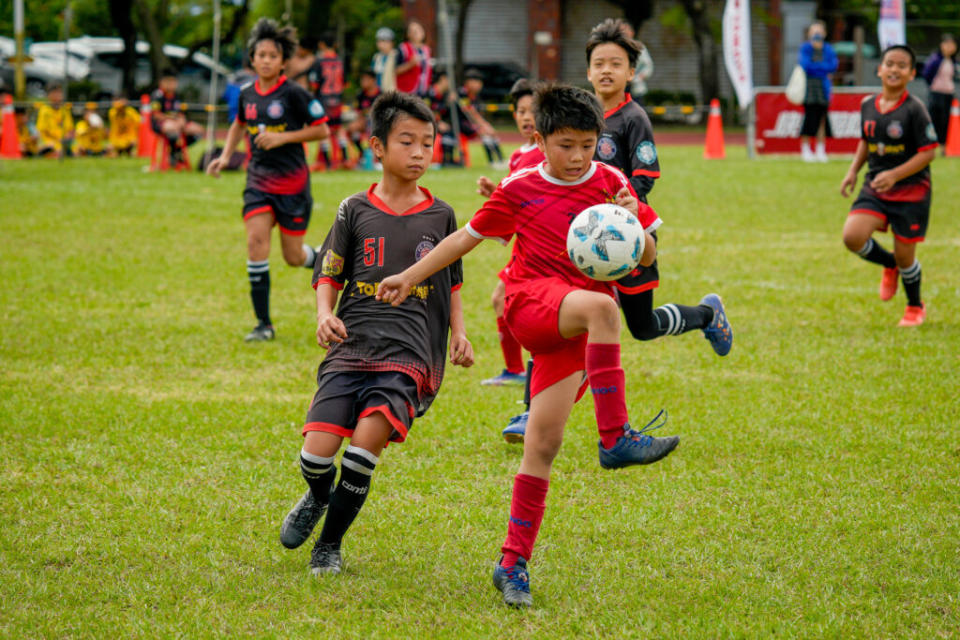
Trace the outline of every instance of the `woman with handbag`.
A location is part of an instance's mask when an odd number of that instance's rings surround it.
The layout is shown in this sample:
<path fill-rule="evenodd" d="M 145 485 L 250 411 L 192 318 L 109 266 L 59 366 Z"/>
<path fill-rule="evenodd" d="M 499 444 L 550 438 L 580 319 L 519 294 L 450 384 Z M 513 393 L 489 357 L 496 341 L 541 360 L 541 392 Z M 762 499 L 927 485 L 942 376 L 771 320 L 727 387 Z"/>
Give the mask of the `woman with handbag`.
<path fill-rule="evenodd" d="M 811 24 L 806 31 L 807 40 L 802 44 L 799 51 L 798 62 L 806 74 L 806 90 L 803 102 L 804 110 L 804 118 L 801 130 L 801 149 L 802 157 L 805 162 L 826 162 L 825 137 L 833 137 L 829 120 L 827 116 L 831 93 L 831 75 L 837 69 L 838 63 L 837 57 L 831 45 L 825 42 L 826 30 L 825 23 L 818 20 Z M 816 151 L 811 150 L 810 141 L 811 136 L 816 136 Z"/>

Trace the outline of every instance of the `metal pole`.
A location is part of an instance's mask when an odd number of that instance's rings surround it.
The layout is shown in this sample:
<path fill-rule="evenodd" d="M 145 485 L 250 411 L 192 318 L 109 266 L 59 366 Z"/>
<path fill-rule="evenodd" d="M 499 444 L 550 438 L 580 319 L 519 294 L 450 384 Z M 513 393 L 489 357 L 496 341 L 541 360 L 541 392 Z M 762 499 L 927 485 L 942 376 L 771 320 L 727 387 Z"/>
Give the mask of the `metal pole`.
<path fill-rule="evenodd" d="M 25 92 L 25 78 L 23 69 L 26 53 L 24 45 L 24 9 L 23 0 L 15 0 L 14 5 L 14 31 L 16 47 L 15 57 L 15 93 L 17 100 L 23 100 Z"/>
<path fill-rule="evenodd" d="M 214 13 L 212 54 L 213 62 L 209 89 L 207 109 L 207 158 L 208 162 L 214 158 L 215 142 L 217 86 L 217 80 L 220 57 L 221 7 L 221 0 L 213 0 Z"/>
<path fill-rule="evenodd" d="M 70 0 L 68 0 L 64 9 L 63 35 L 64 47 L 63 95 L 64 105 L 68 112 L 73 112 L 67 105 L 69 102 L 69 75 L 68 71 L 69 57 L 68 43 L 72 16 L 72 9 Z M 62 126 L 62 131 L 60 160 L 62 161 L 66 155 L 66 127 Z"/>
<path fill-rule="evenodd" d="M 459 147 L 460 133 L 458 113 L 459 107 L 456 94 L 458 83 L 455 75 L 454 54 L 449 25 L 449 17 L 446 0 L 438 0 L 438 19 L 444 46 L 447 52 L 446 60 L 447 76 L 450 82 L 451 89 L 446 98 L 451 112 L 451 126 L 455 142 L 454 149 L 457 158 L 462 161 L 462 154 Z M 461 5 L 460 11 L 465 10 Z"/>
<path fill-rule="evenodd" d="M 753 98 L 747 108 L 747 150 L 748 158 L 753 159 L 756 157 L 755 141 L 756 137 L 756 108 L 755 108 L 757 92 L 755 88 L 752 95 Z"/>

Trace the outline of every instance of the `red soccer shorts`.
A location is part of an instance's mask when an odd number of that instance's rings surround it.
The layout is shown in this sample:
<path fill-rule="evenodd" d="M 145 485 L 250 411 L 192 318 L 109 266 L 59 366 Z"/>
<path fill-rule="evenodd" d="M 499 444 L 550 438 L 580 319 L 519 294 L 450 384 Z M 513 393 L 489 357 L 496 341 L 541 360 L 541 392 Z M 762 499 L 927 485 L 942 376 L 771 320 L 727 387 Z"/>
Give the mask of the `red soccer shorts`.
<path fill-rule="evenodd" d="M 586 333 L 568 339 L 560 335 L 559 328 L 559 312 L 562 301 L 570 293 L 580 289 L 559 278 L 551 277 L 508 285 L 506 295 L 504 317 L 513 335 L 533 356 L 534 364 L 530 386 L 531 397 L 574 373 L 585 370 Z M 576 400 L 581 398 L 586 388 L 586 380 L 579 390 Z"/>

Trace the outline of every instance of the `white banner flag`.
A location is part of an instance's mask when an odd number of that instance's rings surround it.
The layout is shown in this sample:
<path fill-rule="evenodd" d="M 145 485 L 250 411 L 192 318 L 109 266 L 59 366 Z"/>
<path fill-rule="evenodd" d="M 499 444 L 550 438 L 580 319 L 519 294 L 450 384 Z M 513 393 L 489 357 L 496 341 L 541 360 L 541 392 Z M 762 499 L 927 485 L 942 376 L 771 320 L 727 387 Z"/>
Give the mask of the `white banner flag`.
<path fill-rule="evenodd" d="M 880 18 L 878 22 L 878 36 L 881 50 L 895 44 L 906 44 L 905 29 L 905 12 L 903 0 L 881 0 L 880 13 Z"/>
<path fill-rule="evenodd" d="M 753 98 L 752 56 L 750 26 L 749 0 L 727 0 L 722 20 L 722 40 L 725 66 L 729 77 L 736 92 L 740 108 L 746 108 Z M 709 100 L 713 96 L 703 96 L 704 100 Z"/>

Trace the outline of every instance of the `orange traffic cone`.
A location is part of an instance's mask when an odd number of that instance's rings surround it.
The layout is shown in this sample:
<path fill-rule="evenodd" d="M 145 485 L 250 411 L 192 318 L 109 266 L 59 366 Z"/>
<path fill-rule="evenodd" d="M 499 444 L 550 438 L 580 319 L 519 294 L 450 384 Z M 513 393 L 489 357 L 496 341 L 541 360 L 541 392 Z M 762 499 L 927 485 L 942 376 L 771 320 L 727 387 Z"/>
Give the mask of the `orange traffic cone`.
<path fill-rule="evenodd" d="M 156 144 L 151 122 L 151 108 L 149 95 L 143 94 L 140 99 L 141 103 L 140 111 L 141 119 L 139 134 L 137 155 L 138 157 L 153 158 Z"/>
<path fill-rule="evenodd" d="M 704 158 L 709 159 L 721 159 L 725 158 L 725 152 L 720 104 L 719 100 L 715 98 L 710 101 L 710 109 L 707 126 L 706 137 L 704 152 Z"/>
<path fill-rule="evenodd" d="M 16 119 L 12 96 L 8 94 L 4 99 L 4 103 L 2 109 L 2 127 L 0 127 L 0 157 L 16 159 L 21 157 L 20 148 L 19 137 L 16 124 Z"/>
<path fill-rule="evenodd" d="M 960 156 L 960 101 L 953 99 L 950 112 L 947 137 L 946 141 L 944 155 L 950 157 L 955 157 Z"/>

